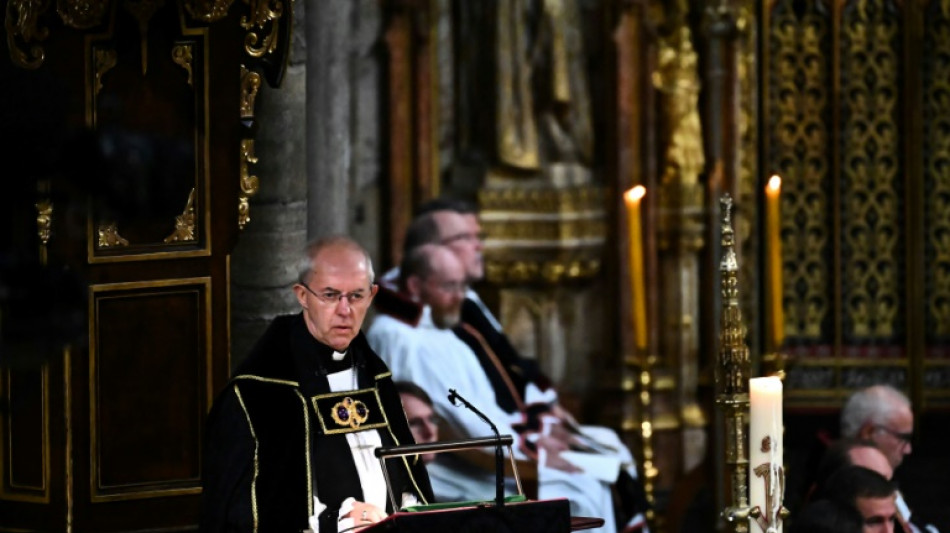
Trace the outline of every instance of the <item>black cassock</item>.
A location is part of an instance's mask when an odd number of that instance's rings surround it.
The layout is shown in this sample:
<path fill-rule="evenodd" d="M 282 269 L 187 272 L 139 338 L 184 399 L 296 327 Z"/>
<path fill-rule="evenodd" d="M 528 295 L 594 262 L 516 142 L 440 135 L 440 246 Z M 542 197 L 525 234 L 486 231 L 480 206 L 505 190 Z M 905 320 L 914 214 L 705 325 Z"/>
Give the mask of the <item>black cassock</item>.
<path fill-rule="evenodd" d="M 313 487 L 326 509 L 320 516 L 320 533 L 336 533 L 340 505 L 348 496 L 363 501 L 359 478 L 345 433 L 350 431 L 377 429 L 384 447 L 414 443 L 388 368 L 370 348 L 362 332 L 352 341 L 343 360 L 333 361 L 333 349 L 315 340 L 307 330 L 302 314 L 276 317 L 214 404 L 206 425 L 203 476 L 204 493 L 201 532 L 292 532 L 307 529 L 313 505 Z M 403 492 L 413 493 L 423 504 L 433 500 L 428 477 L 419 456 L 387 460 L 388 477 L 398 500 Z M 358 376 L 355 391 L 331 393 L 326 375 L 352 367 Z"/>

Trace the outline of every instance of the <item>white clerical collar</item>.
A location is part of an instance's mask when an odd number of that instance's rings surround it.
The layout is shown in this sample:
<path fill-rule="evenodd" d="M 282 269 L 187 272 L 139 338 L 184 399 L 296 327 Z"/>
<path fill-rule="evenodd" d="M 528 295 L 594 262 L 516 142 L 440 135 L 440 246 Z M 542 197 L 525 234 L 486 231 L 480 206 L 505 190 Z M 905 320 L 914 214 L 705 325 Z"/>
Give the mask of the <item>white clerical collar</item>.
<path fill-rule="evenodd" d="M 334 351 L 332 355 L 333 360 L 337 362 L 342 360 L 346 355 L 346 354 L 345 350 L 343 353 L 336 351 Z"/>

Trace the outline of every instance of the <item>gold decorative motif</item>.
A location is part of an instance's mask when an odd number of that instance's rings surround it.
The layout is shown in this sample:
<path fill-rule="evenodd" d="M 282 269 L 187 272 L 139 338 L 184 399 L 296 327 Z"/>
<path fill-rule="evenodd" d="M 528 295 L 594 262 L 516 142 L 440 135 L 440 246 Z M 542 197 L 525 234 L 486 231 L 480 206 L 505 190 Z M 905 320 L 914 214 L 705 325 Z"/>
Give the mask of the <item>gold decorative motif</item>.
<path fill-rule="evenodd" d="M 140 43 L 142 74 L 144 77 L 147 73 L 148 35 L 148 29 L 150 21 L 156 11 L 164 5 L 165 0 L 124 0 L 124 8 L 137 20 L 140 37 Z"/>
<path fill-rule="evenodd" d="M 184 5 L 186 10 L 194 19 L 205 22 L 214 22 L 227 16 L 233 0 L 184 0 Z"/>
<path fill-rule="evenodd" d="M 37 215 L 38 235 L 42 245 L 46 245 L 50 238 L 53 207 L 51 200 L 43 200 L 34 205 L 37 207 Z"/>
<path fill-rule="evenodd" d="M 844 342 L 853 346 L 875 341 L 900 342 L 894 337 L 901 326 L 898 312 L 903 298 L 900 242 L 904 226 L 901 201 L 904 189 L 900 132 L 904 117 L 899 100 L 902 90 L 900 19 L 898 13 L 885 8 L 883 2 L 860 0 L 844 11 L 841 26 L 841 94 L 849 97 L 842 99 L 841 198 L 846 199 L 840 204 L 843 265 L 841 275 Z"/>
<path fill-rule="evenodd" d="M 257 193 L 259 189 L 259 181 L 257 177 L 249 173 L 249 165 L 258 163 L 258 159 L 254 154 L 254 139 L 244 139 L 241 141 L 240 160 L 240 186 L 241 192 L 239 196 L 239 211 L 238 224 L 240 229 L 243 229 L 250 220 L 249 211 L 249 198 Z"/>
<path fill-rule="evenodd" d="M 106 72 L 113 68 L 117 62 L 117 52 L 113 49 L 96 48 L 94 53 L 95 61 L 95 92 L 97 96 L 103 87 L 102 80 Z"/>
<path fill-rule="evenodd" d="M 784 329 L 788 337 L 804 343 L 825 342 L 821 328 L 831 317 L 832 275 L 827 261 L 833 241 L 830 220 L 831 176 L 828 148 L 831 139 L 830 110 L 830 15 L 818 0 L 801 3 L 805 9 L 799 14 L 795 14 L 795 0 L 780 0 L 772 11 L 769 23 L 769 59 L 767 104 L 769 117 L 768 166 L 783 177 L 782 207 L 783 294 L 795 296 L 786 299 Z"/>
<path fill-rule="evenodd" d="M 45 199 L 35 204 L 37 211 L 37 219 L 38 236 L 40 240 L 40 254 L 41 264 L 46 264 L 47 252 L 47 245 L 50 239 L 53 207 L 51 200 Z"/>
<path fill-rule="evenodd" d="M 747 518 L 757 516 L 757 510 L 750 507 L 748 497 L 748 468 L 747 431 L 749 411 L 748 379 L 750 372 L 749 349 L 744 340 L 745 328 L 743 324 L 739 305 L 738 264 L 735 248 L 735 237 L 731 220 L 732 198 L 725 194 L 721 199 L 721 236 L 722 258 L 720 264 L 722 308 L 719 354 L 715 371 L 716 393 L 716 403 L 723 411 L 725 427 L 726 474 L 730 477 L 731 494 L 727 499 L 723 515 L 736 533 L 747 533 L 750 527 Z"/>
<path fill-rule="evenodd" d="M 926 193 L 925 198 L 925 225 L 927 233 L 925 244 L 931 278 L 926 288 L 928 316 L 926 333 L 930 341 L 936 344 L 950 337 L 950 219 L 946 215 L 950 210 L 950 176 L 943 170 L 950 166 L 950 104 L 946 97 L 950 90 L 950 1 L 933 2 L 925 17 L 927 41 L 922 62 L 924 77 L 924 107 L 922 116 L 926 118 L 924 154 Z"/>
<path fill-rule="evenodd" d="M 530 282 L 558 283 L 569 280 L 588 279 L 597 275 L 601 268 L 602 248 L 606 239 L 607 229 L 606 216 L 603 210 L 604 190 L 598 186 L 553 189 L 514 187 L 484 189 L 479 192 L 481 211 L 480 222 L 488 237 L 485 242 L 486 278 L 493 283 Z"/>
<path fill-rule="evenodd" d="M 57 0 L 57 11 L 66 26 L 78 29 L 88 29 L 100 24 L 109 4 L 109 0 Z"/>
<path fill-rule="evenodd" d="M 782 501 L 784 497 L 785 487 L 784 467 L 780 464 L 768 462 L 753 467 L 753 472 L 757 478 L 762 478 L 765 490 L 765 509 L 775 509 L 775 513 L 764 516 L 760 514 L 755 519 L 762 531 L 769 532 L 776 531 L 775 525 L 781 523 L 779 518 L 783 516 L 783 506 L 777 503 Z M 768 453 L 772 447 L 772 437 L 767 435 L 762 440 L 760 450 Z"/>
<path fill-rule="evenodd" d="M 335 423 L 341 426 L 348 427 L 355 429 L 360 427 L 369 417 L 369 409 L 363 402 L 358 400 L 354 401 L 351 397 L 346 397 L 341 401 L 336 403 L 333 407 L 330 414 Z"/>
<path fill-rule="evenodd" d="M 261 83 L 261 75 L 254 71 L 248 69 L 243 65 L 241 65 L 241 85 L 240 114 L 241 118 L 254 118 L 255 102 Z"/>
<path fill-rule="evenodd" d="M 45 52 L 39 44 L 29 44 L 35 41 L 44 41 L 48 36 L 48 28 L 37 28 L 38 17 L 45 12 L 49 5 L 49 0 L 8 0 L 5 16 L 5 27 L 7 34 L 7 42 L 11 60 L 13 64 L 19 67 L 29 69 L 36 69 L 42 64 L 45 58 Z M 29 55 L 19 48 L 20 44 L 25 46 L 29 45 Z"/>
<path fill-rule="evenodd" d="M 693 48 L 690 28 L 685 22 L 669 37 L 659 41 L 658 68 L 653 74 L 653 85 L 663 93 L 664 117 L 669 133 L 665 141 L 665 154 L 663 182 L 697 183 L 705 165 L 702 132 L 698 108 L 700 84 L 697 70 L 698 66 L 697 55 Z"/>
<path fill-rule="evenodd" d="M 259 58 L 274 52 L 278 44 L 278 31 L 279 27 L 276 21 L 282 16 L 284 5 L 281 0 L 243 0 L 249 6 L 250 16 L 241 16 L 240 25 L 248 31 L 245 40 L 245 51 L 252 57 Z M 268 32 L 262 41 L 255 29 Z"/>
<path fill-rule="evenodd" d="M 191 44 L 180 44 L 174 46 L 172 50 L 172 58 L 174 62 L 182 67 L 187 73 L 187 83 L 189 86 L 193 86 L 192 48 L 193 48 Z"/>
<path fill-rule="evenodd" d="M 195 190 L 193 187 L 190 193 L 183 213 L 175 217 L 175 229 L 172 234 L 164 239 L 165 243 L 196 240 L 195 231 L 195 215 L 194 204 Z"/>
<path fill-rule="evenodd" d="M 117 229 L 117 224 L 113 222 L 101 224 L 98 228 L 98 247 L 103 248 L 119 246 L 129 246 L 129 241 L 119 235 Z"/>

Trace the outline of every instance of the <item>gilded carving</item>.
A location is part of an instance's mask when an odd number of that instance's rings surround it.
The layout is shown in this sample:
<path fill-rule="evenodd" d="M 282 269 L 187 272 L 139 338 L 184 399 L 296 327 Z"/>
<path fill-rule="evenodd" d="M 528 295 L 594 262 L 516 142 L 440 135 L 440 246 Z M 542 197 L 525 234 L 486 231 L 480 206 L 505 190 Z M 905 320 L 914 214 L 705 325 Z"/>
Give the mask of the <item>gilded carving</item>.
<path fill-rule="evenodd" d="M 35 204 L 37 211 L 37 218 L 38 236 L 42 245 L 47 245 L 50 238 L 53 207 L 51 200 L 43 200 Z"/>
<path fill-rule="evenodd" d="M 192 188 L 187 201 L 186 206 L 181 215 L 176 216 L 175 221 L 175 231 L 163 240 L 166 243 L 188 241 L 192 241 L 196 240 L 195 227 L 195 222 L 196 218 L 195 214 L 194 205 L 195 189 Z"/>
<path fill-rule="evenodd" d="M 239 209 L 238 224 L 240 229 L 243 229 L 250 220 L 249 209 L 249 198 L 257 193 L 259 189 L 259 182 L 258 177 L 250 174 L 249 165 L 258 163 L 258 159 L 254 154 L 254 139 L 244 139 L 241 141 L 240 160 L 240 186 L 241 192 L 239 196 Z"/>
<path fill-rule="evenodd" d="M 103 248 L 129 245 L 129 241 L 119 235 L 116 222 L 100 224 L 97 231 L 98 237 L 98 247 Z"/>
<path fill-rule="evenodd" d="M 261 85 L 261 75 L 254 71 L 248 69 L 243 65 L 241 65 L 241 85 L 240 114 L 241 118 L 254 118 L 256 96 Z"/>
<path fill-rule="evenodd" d="M 187 73 L 187 83 L 189 86 L 193 86 L 192 45 L 188 44 L 180 44 L 174 46 L 172 50 L 172 57 L 173 61 L 184 69 Z"/>
<path fill-rule="evenodd" d="M 205 22 L 214 22 L 227 16 L 229 10 L 234 0 L 184 0 L 184 6 L 187 11 L 194 19 Z"/>
<path fill-rule="evenodd" d="M 900 148 L 900 126 L 903 120 L 899 105 L 901 92 L 900 29 L 899 10 L 889 2 L 860 0 L 844 11 L 841 27 L 841 93 L 849 96 L 842 101 L 842 162 L 841 229 L 843 260 L 842 293 L 845 342 L 855 343 L 873 340 L 894 340 L 896 330 L 900 327 L 898 311 L 903 298 L 899 240 L 904 228 L 901 202 L 903 183 Z"/>
<path fill-rule="evenodd" d="M 783 293 L 792 296 L 785 299 L 785 332 L 788 337 L 804 343 L 826 342 L 821 328 L 830 319 L 832 290 L 828 256 L 832 243 L 830 213 L 831 181 L 828 145 L 831 139 L 830 110 L 830 15 L 821 5 L 821 0 L 807 1 L 800 15 L 795 13 L 792 0 L 781 0 L 776 4 L 769 19 L 768 46 L 770 56 L 767 101 L 769 120 L 768 166 L 783 177 L 781 232 L 783 236 Z"/>
<path fill-rule="evenodd" d="M 496 30 L 495 69 L 497 80 L 495 98 L 497 103 L 495 114 L 496 152 L 500 165 L 524 171 L 538 171 L 545 163 L 561 161 L 587 165 L 591 161 L 593 146 L 589 91 L 584 66 L 584 55 L 580 17 L 575 0 L 547 0 L 537 4 L 537 9 L 530 9 L 524 0 L 497 3 L 495 26 Z M 531 25 L 542 27 L 547 31 L 531 32 Z"/>
<path fill-rule="evenodd" d="M 96 26 L 100 24 L 109 4 L 109 0 L 57 0 L 57 11 L 65 25 L 77 29 L 88 29 Z"/>
<path fill-rule="evenodd" d="M 49 0 L 8 0 L 6 7 L 5 20 L 5 27 L 7 34 L 7 42 L 11 60 L 13 64 L 19 67 L 29 69 L 36 69 L 42 64 L 45 58 L 45 52 L 41 46 L 33 41 L 44 41 L 48 36 L 48 27 L 38 28 L 38 17 L 45 12 L 49 5 Z M 29 54 L 20 48 L 21 44 L 29 47 Z"/>
<path fill-rule="evenodd" d="M 926 190 L 925 205 L 927 235 L 924 243 L 931 276 L 926 290 L 928 311 L 927 334 L 932 342 L 950 337 L 950 220 L 944 215 L 950 211 L 950 178 L 944 170 L 950 166 L 950 103 L 946 96 L 950 93 L 950 7 L 950 1 L 944 0 L 940 2 L 933 2 L 925 19 L 926 23 L 923 67 L 924 71 L 924 88 L 925 146 L 924 157 Z"/>
<path fill-rule="evenodd" d="M 276 21 L 283 15 L 284 3 L 280 0 L 243 0 L 249 7 L 249 15 L 241 17 L 240 24 L 248 32 L 245 38 L 245 52 L 252 57 L 259 58 L 274 52 L 278 44 L 278 31 L 279 27 Z M 266 31 L 266 35 L 261 39 L 258 30 L 262 33 Z"/>
<path fill-rule="evenodd" d="M 95 86 L 95 93 L 97 96 L 103 87 L 102 80 L 105 74 L 117 64 L 117 54 L 114 49 L 96 48 L 94 52 Z"/>
<path fill-rule="evenodd" d="M 577 279 L 588 279 L 596 275 L 601 267 L 601 248 L 606 239 L 607 229 L 606 217 L 601 207 L 604 200 L 604 189 L 596 187 L 573 187 L 560 189 L 511 187 L 507 188 L 485 189 L 479 192 L 479 203 L 482 207 L 480 221 L 484 230 L 491 237 L 485 242 L 486 279 L 499 283 L 535 281 L 553 283 Z"/>
<path fill-rule="evenodd" d="M 670 133 L 665 141 L 665 151 L 664 170 L 662 179 L 663 183 L 680 182 L 686 184 L 697 183 L 705 165 L 702 137 L 702 131 L 698 108 L 700 85 L 697 72 L 698 64 L 689 27 L 684 23 L 668 37 L 660 39 L 656 71 L 652 75 L 654 85 L 663 95 L 663 115 Z"/>

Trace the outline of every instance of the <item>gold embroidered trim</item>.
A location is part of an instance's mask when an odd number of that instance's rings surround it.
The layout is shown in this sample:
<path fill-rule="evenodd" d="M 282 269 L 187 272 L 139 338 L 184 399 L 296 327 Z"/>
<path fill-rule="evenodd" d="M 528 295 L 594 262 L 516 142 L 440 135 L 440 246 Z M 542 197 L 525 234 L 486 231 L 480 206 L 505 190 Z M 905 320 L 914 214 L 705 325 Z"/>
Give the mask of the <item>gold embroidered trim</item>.
<path fill-rule="evenodd" d="M 298 382 L 271 378 L 267 378 L 255 375 L 249 374 L 246 374 L 233 377 L 234 380 L 241 379 L 250 379 L 263 382 L 281 384 L 297 387 L 299 386 Z"/>
<path fill-rule="evenodd" d="M 426 499 L 424 492 L 420 488 L 413 474 L 412 469 L 406 456 L 399 457 L 404 464 L 405 469 L 414 488 L 420 499 L 424 505 L 428 505 L 429 503 Z M 394 433 L 385 410 L 382 410 L 382 416 L 385 421 L 387 430 L 393 441 L 396 447 L 401 445 L 401 444 L 398 438 Z M 375 379 L 378 381 L 391 376 L 391 372 L 387 372 L 382 374 L 377 375 Z M 418 459 L 419 455 L 413 456 Z M 396 502 L 392 503 L 396 506 Z M 378 391 L 378 386 L 376 390 Z"/>
<path fill-rule="evenodd" d="M 247 421 L 249 430 L 254 441 L 253 474 L 251 485 L 251 499 L 253 523 L 253 529 L 254 533 L 258 532 L 258 513 L 256 495 L 256 483 L 259 472 L 258 456 L 259 448 L 259 443 L 254 430 L 249 413 L 246 407 L 238 385 L 234 385 L 235 394 L 244 413 Z"/>
<path fill-rule="evenodd" d="M 305 427 L 305 446 L 304 451 L 306 467 L 307 481 L 307 500 L 308 516 L 313 516 L 313 486 L 311 462 L 310 424 L 308 408 L 306 400 L 299 390 L 294 390 L 295 393 L 302 403 Z"/>

